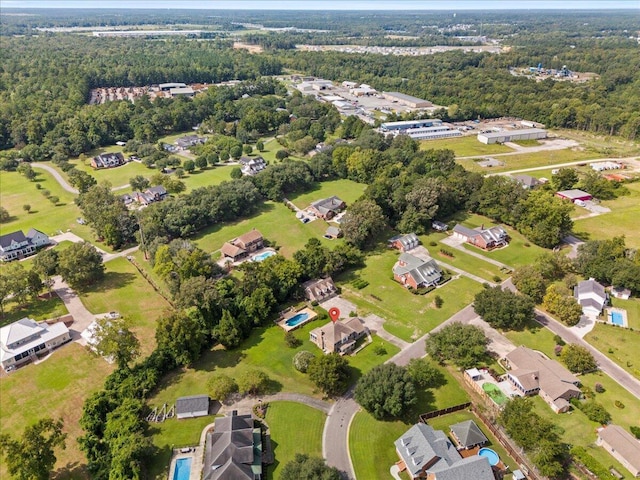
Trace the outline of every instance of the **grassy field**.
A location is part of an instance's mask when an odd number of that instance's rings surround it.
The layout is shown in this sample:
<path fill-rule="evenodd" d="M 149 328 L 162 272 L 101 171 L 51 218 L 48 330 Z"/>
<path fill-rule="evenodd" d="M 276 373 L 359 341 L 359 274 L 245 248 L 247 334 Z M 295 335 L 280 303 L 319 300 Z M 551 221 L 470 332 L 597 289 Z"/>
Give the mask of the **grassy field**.
<path fill-rule="evenodd" d="M 357 413 L 350 428 L 349 439 L 349 448 L 357 479 L 390 479 L 389 469 L 398 459 L 393 442 L 399 437 L 412 425 L 418 421 L 419 414 L 436 409 L 455 405 L 469 400 L 466 393 L 457 383 L 448 370 L 441 368 L 447 383 L 438 389 L 419 392 L 419 398 L 417 403 L 403 419 L 392 421 L 379 421 L 363 410 Z"/>
<path fill-rule="evenodd" d="M 478 155 L 487 155 L 513 152 L 514 150 L 507 146 L 499 144 L 486 145 L 478 141 L 476 135 L 466 136 L 446 139 L 422 141 L 420 143 L 420 150 L 437 149 L 449 149 L 454 151 L 456 156 L 464 157 Z"/>
<path fill-rule="evenodd" d="M 531 321 L 524 329 L 517 331 L 512 330 L 502 332 L 514 345 L 518 346 L 525 345 L 532 349 L 541 351 L 551 358 L 555 358 L 554 350 L 555 344 L 553 332 L 534 321 Z"/>
<path fill-rule="evenodd" d="M 332 246 L 336 241 L 322 238 L 328 225 L 323 220 L 318 220 L 304 224 L 297 219 L 294 213 L 281 203 L 266 202 L 259 207 L 258 212 L 248 217 L 223 225 L 215 225 L 204 230 L 193 238 L 200 248 L 208 252 L 216 251 L 227 241 L 237 237 L 255 228 L 261 232 L 266 239 L 280 247 L 279 253 L 288 257 L 292 256 L 294 252 L 302 248 L 311 237 L 320 238 L 322 242 L 328 246 Z"/>
<path fill-rule="evenodd" d="M 627 300 L 618 299 L 613 297 L 611 299 L 611 304 L 615 307 L 622 308 L 627 310 L 627 318 L 629 326 L 635 330 L 640 330 L 640 299 L 633 297 Z"/>
<path fill-rule="evenodd" d="M 484 173 L 492 173 L 503 172 L 513 170 L 556 165 L 562 163 L 600 158 L 601 154 L 593 150 L 564 149 L 560 150 L 543 151 L 501 156 L 495 158 L 505 165 L 489 168 L 480 166 L 474 159 L 460 159 L 456 161 L 464 166 L 467 170 Z"/>
<path fill-rule="evenodd" d="M 271 402 L 268 406 L 265 421 L 270 430 L 272 446 L 275 458 L 274 464 L 267 468 L 267 479 L 278 480 L 285 464 L 294 459 L 296 453 L 305 453 L 313 456 L 322 457 L 322 437 L 326 415 L 320 411 L 308 406 L 292 402 L 279 402 Z"/>
<path fill-rule="evenodd" d="M 65 316 L 68 312 L 63 302 L 55 293 L 53 296 L 42 296 L 34 301 L 29 300 L 27 304 L 19 306 L 13 302 L 9 301 L 5 306 L 5 313 L 0 319 L 0 327 L 23 318 L 28 317 L 34 320 L 39 321 Z"/>
<path fill-rule="evenodd" d="M 76 343 L 71 343 L 55 351 L 52 356 L 40 364 L 27 366 L 0 380 L 0 433 L 7 433 L 15 437 L 21 434 L 25 427 L 45 417 L 64 420 L 64 430 L 68 435 L 65 450 L 56 450 L 57 462 L 55 468 L 59 474 L 55 478 L 68 479 L 90 478 L 84 468 L 84 458 L 75 439 L 83 433 L 78 423 L 82 412 L 81 408 L 84 401 L 91 393 L 101 388 L 105 377 L 114 368 L 102 359 L 89 353 Z M 9 478 L 5 464 L 0 462 L 0 478 Z"/>
<path fill-rule="evenodd" d="M 106 268 L 106 276 L 100 283 L 80 293 L 82 301 L 88 310 L 96 314 L 117 311 L 131 323 L 133 331 L 140 341 L 142 354 L 147 356 L 155 347 L 155 333 L 156 321 L 170 306 L 148 283 L 132 265 L 125 258 L 119 258 L 105 264 Z"/>
<path fill-rule="evenodd" d="M 339 196 L 342 200 L 346 202 L 347 206 L 356 201 L 365 191 L 367 185 L 344 179 L 316 183 L 312 190 L 307 192 L 288 196 L 288 199 L 292 201 L 297 207 L 303 209 L 310 205 L 311 202 L 335 195 Z"/>
<path fill-rule="evenodd" d="M 594 329 L 585 336 L 584 339 L 631 374 L 640 380 L 640 358 L 637 356 L 640 351 L 640 332 L 636 330 L 632 331 L 628 329 L 612 326 L 607 324 L 597 323 Z"/>
<path fill-rule="evenodd" d="M 397 260 L 398 252 L 394 250 L 387 250 L 367 257 L 365 267 L 337 278 L 343 289 L 343 296 L 358 305 L 360 314 L 374 313 L 386 319 L 385 330 L 407 341 L 413 341 L 432 329 L 462 308 L 472 302 L 474 295 L 482 288 L 481 284 L 464 277 L 452 280 L 441 287 L 424 295 L 414 295 L 392 279 L 392 267 Z M 349 283 L 356 278 L 361 278 L 370 284 L 359 291 Z M 437 294 L 445 301 L 440 309 L 435 308 L 434 299 Z"/>
<path fill-rule="evenodd" d="M 596 134 L 589 132 L 574 130 L 558 130 L 556 133 L 561 137 L 576 140 L 586 147 L 599 152 L 603 156 L 632 156 L 640 154 L 640 143 L 628 140 L 621 137 Z"/>
<path fill-rule="evenodd" d="M 637 232 L 637 220 L 640 216 L 640 183 L 634 183 L 625 185 L 630 192 L 629 194 L 610 201 L 603 201 L 601 205 L 611 209 L 612 212 L 589 218 L 575 221 L 574 230 L 581 238 L 597 240 L 608 239 L 614 236 L 618 236 L 625 235 L 626 246 L 633 248 L 640 248 L 640 235 L 633 235 L 632 232 Z"/>
<path fill-rule="evenodd" d="M 489 252 L 465 243 L 462 245 L 466 249 L 503 263 L 512 267 L 532 264 L 538 256 L 547 250 L 537 246 L 528 241 L 524 236 L 512 228 L 505 225 L 502 225 L 508 233 L 511 239 L 508 247 L 497 249 Z M 471 228 L 476 228 L 484 224 L 486 228 L 496 224 L 486 217 L 478 215 L 469 215 L 461 224 Z M 457 250 L 454 254 L 458 254 Z"/>
<path fill-rule="evenodd" d="M 148 168 L 140 162 L 131 161 L 119 167 L 103 169 L 93 169 L 90 165 L 91 157 L 87 156 L 86 160 L 83 162 L 78 159 L 69 160 L 78 170 L 84 171 L 94 177 L 98 183 L 109 181 L 113 187 L 119 187 L 128 184 L 130 179 L 138 174 L 148 178 L 159 171 Z M 123 147 L 118 147 L 120 152 Z M 67 174 L 63 175 L 68 178 Z M 99 153 L 106 153 L 102 151 Z"/>

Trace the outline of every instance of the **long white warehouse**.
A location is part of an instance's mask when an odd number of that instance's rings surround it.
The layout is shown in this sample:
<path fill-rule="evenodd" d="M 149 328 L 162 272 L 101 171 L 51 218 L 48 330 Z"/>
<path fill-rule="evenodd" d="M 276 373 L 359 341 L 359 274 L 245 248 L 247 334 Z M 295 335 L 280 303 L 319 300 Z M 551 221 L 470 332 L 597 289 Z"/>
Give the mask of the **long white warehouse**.
<path fill-rule="evenodd" d="M 547 137 L 547 131 L 543 129 L 534 128 L 526 129 L 507 131 L 480 133 L 477 136 L 478 141 L 485 144 L 489 144 L 511 142 L 521 140 L 543 139 Z"/>

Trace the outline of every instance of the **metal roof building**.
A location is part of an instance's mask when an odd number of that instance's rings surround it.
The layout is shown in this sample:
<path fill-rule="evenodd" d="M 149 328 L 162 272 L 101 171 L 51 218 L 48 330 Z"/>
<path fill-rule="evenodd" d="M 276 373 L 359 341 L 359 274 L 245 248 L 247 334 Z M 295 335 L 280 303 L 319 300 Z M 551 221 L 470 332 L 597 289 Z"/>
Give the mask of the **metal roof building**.
<path fill-rule="evenodd" d="M 543 129 L 533 128 L 526 129 L 514 130 L 507 131 L 493 132 L 479 133 L 477 137 L 478 141 L 485 144 L 489 144 L 511 142 L 521 140 L 543 139 L 547 137 L 547 131 Z"/>

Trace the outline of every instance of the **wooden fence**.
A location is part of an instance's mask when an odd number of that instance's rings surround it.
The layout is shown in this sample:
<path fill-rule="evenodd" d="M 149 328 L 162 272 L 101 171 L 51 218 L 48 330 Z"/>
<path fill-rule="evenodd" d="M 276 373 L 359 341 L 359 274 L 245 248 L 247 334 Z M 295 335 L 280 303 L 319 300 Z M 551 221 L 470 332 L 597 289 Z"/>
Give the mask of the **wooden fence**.
<path fill-rule="evenodd" d="M 472 404 L 468 401 L 467 403 L 461 404 L 443 409 L 433 411 L 425 413 L 420 415 L 419 418 L 422 423 L 427 423 L 426 420 L 444 415 L 469 408 Z"/>

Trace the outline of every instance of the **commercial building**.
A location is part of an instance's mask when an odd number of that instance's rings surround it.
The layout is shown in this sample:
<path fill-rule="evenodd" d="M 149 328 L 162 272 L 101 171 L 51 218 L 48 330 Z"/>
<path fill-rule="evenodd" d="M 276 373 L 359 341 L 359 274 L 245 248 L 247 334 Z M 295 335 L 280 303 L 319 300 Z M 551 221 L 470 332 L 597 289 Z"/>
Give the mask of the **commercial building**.
<path fill-rule="evenodd" d="M 398 92 L 383 92 L 382 94 L 385 99 L 405 105 L 412 108 L 423 108 L 432 107 L 433 103 L 429 101 L 408 95 Z"/>
<path fill-rule="evenodd" d="M 48 353 L 71 340 L 70 333 L 64 322 L 60 322 L 49 325 L 43 321 L 39 323 L 27 317 L 0 328 L 0 362 L 5 371 L 10 371 L 23 364 L 36 359 L 40 356 Z"/>
<path fill-rule="evenodd" d="M 192 97 L 196 94 L 192 87 L 188 87 L 172 88 L 169 90 L 171 97 L 182 96 Z"/>
<path fill-rule="evenodd" d="M 177 83 L 173 82 L 175 83 L 165 83 L 159 84 L 159 87 L 160 91 L 169 91 L 174 88 L 184 88 L 188 86 L 184 83 Z"/>
<path fill-rule="evenodd" d="M 382 132 L 404 131 L 405 130 L 414 129 L 425 128 L 442 125 L 442 120 L 438 119 L 423 119 L 419 120 L 400 121 L 394 122 L 386 122 L 381 124 L 380 128 Z"/>
<path fill-rule="evenodd" d="M 563 199 L 569 200 L 574 203 L 578 202 L 582 202 L 589 201 L 593 199 L 592 195 L 584 191 L 577 189 L 570 189 L 572 190 L 558 191 L 555 195 Z"/>
<path fill-rule="evenodd" d="M 403 133 L 416 140 L 432 140 L 445 138 L 458 137 L 463 135 L 458 129 L 453 129 L 448 126 L 443 125 L 441 126 L 436 126 L 404 130 Z"/>
<path fill-rule="evenodd" d="M 526 129 L 514 130 L 506 131 L 478 133 L 477 139 L 482 143 L 489 144 L 512 142 L 522 140 L 542 139 L 547 138 L 547 131 L 543 129 L 533 128 Z"/>

